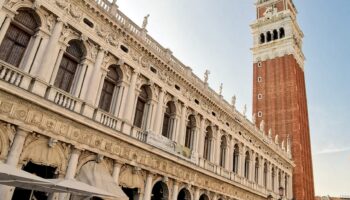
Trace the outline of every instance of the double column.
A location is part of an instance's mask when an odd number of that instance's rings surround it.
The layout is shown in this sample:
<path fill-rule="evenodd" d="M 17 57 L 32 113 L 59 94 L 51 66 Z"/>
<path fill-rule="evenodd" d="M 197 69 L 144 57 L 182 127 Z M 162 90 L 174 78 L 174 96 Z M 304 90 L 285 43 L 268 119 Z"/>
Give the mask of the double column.
<path fill-rule="evenodd" d="M 24 144 L 26 138 L 29 133 L 29 131 L 21 128 L 19 127 L 16 134 L 11 147 L 7 158 L 6 163 L 7 164 L 16 168 L 19 162 L 20 156 L 22 152 Z M 13 187 L 8 186 L 0 185 L 0 196 L 2 200 L 11 200 L 15 188 Z"/>
<path fill-rule="evenodd" d="M 62 20 L 58 19 L 53 29 L 52 33 L 48 42 L 45 49 L 44 54 L 39 66 L 38 67 L 33 73 L 37 76 L 39 80 L 36 81 L 33 86 L 32 91 L 32 92 L 37 94 L 41 96 L 44 96 L 46 91 L 47 84 L 44 84 L 49 82 L 55 66 L 55 62 L 57 57 L 60 50 L 59 41 L 63 27 L 64 24 Z"/>
<path fill-rule="evenodd" d="M 166 91 L 162 88 L 160 88 L 159 94 L 158 103 L 155 115 L 155 119 L 153 127 L 153 132 L 154 130 L 155 134 L 161 135 L 161 133 L 162 123 L 161 125 L 162 120 L 164 104 L 164 98 Z"/>
<path fill-rule="evenodd" d="M 101 68 L 105 54 L 105 50 L 101 48 L 100 48 L 97 54 L 96 59 L 96 60 L 92 69 L 88 68 L 87 71 L 87 80 L 85 85 L 84 83 L 80 96 L 87 101 L 90 105 L 95 106 L 96 106 L 97 97 L 103 83 L 103 76 Z"/>
<path fill-rule="evenodd" d="M 136 85 L 137 79 L 139 75 L 140 74 L 136 71 L 134 71 L 131 76 L 130 87 L 129 85 L 128 93 L 126 98 L 126 102 L 124 110 L 124 114 L 123 115 L 125 120 L 130 124 L 132 124 L 132 120 L 133 116 L 132 116 L 134 108 L 133 108 L 135 103 L 136 97 L 135 98 L 136 90 Z"/>
<path fill-rule="evenodd" d="M 69 161 L 66 172 L 65 177 L 65 179 L 69 180 L 70 179 L 74 179 L 76 172 L 78 164 L 78 162 L 81 152 L 82 151 L 76 148 L 75 148 L 73 149 L 72 150 L 71 155 Z M 69 199 L 70 195 L 71 194 L 65 193 L 60 193 L 58 199 L 61 200 Z"/>
<path fill-rule="evenodd" d="M 177 141 L 179 144 L 184 146 L 185 142 L 186 132 L 186 122 L 187 106 L 184 104 L 183 103 L 181 111 L 180 126 L 179 130 L 177 134 Z"/>

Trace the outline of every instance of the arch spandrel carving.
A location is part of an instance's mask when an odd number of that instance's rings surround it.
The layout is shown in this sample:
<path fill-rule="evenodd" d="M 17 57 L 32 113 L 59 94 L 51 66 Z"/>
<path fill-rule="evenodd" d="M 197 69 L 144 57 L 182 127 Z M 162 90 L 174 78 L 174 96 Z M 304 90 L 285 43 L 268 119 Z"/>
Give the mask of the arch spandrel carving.
<path fill-rule="evenodd" d="M 44 165 L 53 167 L 57 167 L 58 171 L 62 172 L 66 170 L 69 156 L 69 148 L 63 145 L 58 142 L 55 144 L 50 146 L 47 138 L 42 137 L 38 137 L 34 135 L 30 135 L 27 139 L 20 158 L 21 162 L 26 163 L 30 161 L 36 164 L 40 165 Z"/>
<path fill-rule="evenodd" d="M 9 124 L 0 122 L 0 160 L 4 160 L 7 156 L 16 131 L 14 127 L 15 126 L 13 126 Z"/>
<path fill-rule="evenodd" d="M 144 189 L 145 178 L 144 173 L 140 170 L 135 170 L 133 167 L 129 166 L 124 166 L 121 171 L 119 178 L 119 185 L 123 186 L 121 187 L 133 188 L 137 188 L 142 192 Z"/>

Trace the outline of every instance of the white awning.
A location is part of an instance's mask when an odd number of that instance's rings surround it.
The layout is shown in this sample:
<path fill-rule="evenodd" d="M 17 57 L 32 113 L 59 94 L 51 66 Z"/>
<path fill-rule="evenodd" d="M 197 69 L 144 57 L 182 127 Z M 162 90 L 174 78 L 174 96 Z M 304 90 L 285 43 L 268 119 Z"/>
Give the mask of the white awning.
<path fill-rule="evenodd" d="M 110 193 L 104 190 L 84 183 L 73 179 L 69 180 L 61 179 L 44 179 L 42 178 L 17 168 L 0 162 L 0 184 L 4 185 L 17 187 L 25 189 L 38 191 L 50 193 L 58 192 L 59 193 L 69 193 L 80 196 L 89 197 L 99 197 L 111 199 L 115 199 L 120 200 L 119 195 L 113 194 L 115 193 Z"/>
<path fill-rule="evenodd" d="M 117 198 L 117 200 L 130 200 L 127 196 L 119 186 L 114 181 L 107 168 L 101 163 L 97 163 L 93 161 L 91 161 L 82 166 L 79 173 L 76 178 L 77 180 L 81 181 L 90 185 L 104 190 L 115 195 Z M 75 200 L 75 197 L 71 199 Z"/>
<path fill-rule="evenodd" d="M 18 187 L 26 189 L 41 191 L 45 191 L 44 188 L 50 186 L 54 186 L 52 185 L 54 184 L 47 180 L 32 174 L 24 171 L 13 166 L 8 165 L 3 163 L 0 163 L 0 184 L 10 186 Z"/>
<path fill-rule="evenodd" d="M 94 196 L 104 198 L 110 198 L 115 199 L 118 197 L 114 194 L 110 193 L 106 191 L 79 181 L 72 179 L 47 179 L 55 185 L 51 188 L 55 191 L 58 190 L 62 193 L 70 193 L 81 196 L 85 196 L 92 197 Z"/>

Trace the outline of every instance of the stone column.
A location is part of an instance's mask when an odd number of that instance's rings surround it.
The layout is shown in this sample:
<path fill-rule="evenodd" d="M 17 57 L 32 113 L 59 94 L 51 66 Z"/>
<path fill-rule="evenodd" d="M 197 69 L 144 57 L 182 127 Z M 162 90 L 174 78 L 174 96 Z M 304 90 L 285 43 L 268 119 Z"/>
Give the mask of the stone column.
<path fill-rule="evenodd" d="M 138 72 L 136 72 L 134 71 L 131 77 L 131 79 L 129 88 L 126 100 L 126 103 L 124 111 L 124 119 L 131 124 L 132 122 L 133 107 L 135 100 L 136 84 L 138 76 Z"/>
<path fill-rule="evenodd" d="M 199 200 L 200 196 L 200 188 L 199 187 L 195 187 L 194 196 L 194 200 Z"/>
<path fill-rule="evenodd" d="M 251 153 L 250 160 L 249 173 L 249 177 L 248 177 L 250 181 L 254 182 L 255 172 L 255 153 L 253 153 L 255 152 Z"/>
<path fill-rule="evenodd" d="M 225 153 L 225 169 L 229 171 L 230 169 L 231 158 L 230 160 L 231 156 L 232 158 L 231 153 L 231 141 L 228 139 L 226 148 Z"/>
<path fill-rule="evenodd" d="M 30 51 L 23 60 L 23 71 L 28 73 L 30 69 L 33 62 L 34 62 L 35 56 L 39 47 L 40 42 L 42 39 L 41 33 L 39 31 L 33 38 L 33 40 Z"/>
<path fill-rule="evenodd" d="M 9 27 L 12 20 L 12 17 L 8 15 L 7 15 L 1 28 L 0 33 L 0 44 L 1 44 L 4 38 Z"/>
<path fill-rule="evenodd" d="M 221 150 L 221 134 L 219 129 L 217 128 L 214 132 L 214 133 L 216 137 L 215 139 L 216 139 L 215 145 L 214 150 L 213 148 L 215 154 L 214 155 L 213 163 L 214 163 L 219 166 L 220 164 L 220 160 L 221 154 L 220 156 Z"/>
<path fill-rule="evenodd" d="M 179 187 L 179 183 L 175 180 L 174 181 L 172 195 L 172 200 L 177 200 L 178 194 L 179 190 L 178 192 Z"/>
<path fill-rule="evenodd" d="M 79 65 L 79 69 L 77 70 L 77 74 L 78 76 L 76 80 L 76 84 L 75 84 L 73 89 L 72 90 L 73 95 L 79 98 L 81 93 L 85 76 L 86 72 L 87 71 L 89 67 L 88 60 L 86 60 L 81 64 Z"/>
<path fill-rule="evenodd" d="M 287 191 L 288 191 L 287 193 L 288 199 L 292 199 L 293 197 L 293 186 L 292 182 L 293 184 L 293 179 L 292 179 L 293 177 L 289 175 L 288 176 L 288 180 L 287 184 L 288 186 Z"/>
<path fill-rule="evenodd" d="M 159 93 L 157 109 L 153 127 L 153 132 L 154 130 L 155 134 L 161 135 L 161 124 L 163 112 L 164 102 L 164 98 L 166 91 L 162 88 L 160 88 L 160 92 Z"/>
<path fill-rule="evenodd" d="M 58 19 L 55 25 L 50 38 L 46 47 L 45 52 L 46 55 L 42 58 L 41 64 L 36 74 L 39 78 L 45 82 L 49 82 L 50 76 L 51 75 L 54 68 L 55 63 L 54 62 L 57 57 L 59 49 L 58 43 L 60 38 L 64 23 L 59 19 Z"/>
<path fill-rule="evenodd" d="M 212 200 L 217 200 L 218 198 L 217 194 L 215 193 L 213 196 Z"/>
<path fill-rule="evenodd" d="M 264 164 L 262 159 L 260 159 L 259 162 L 259 175 L 258 180 L 259 178 L 258 183 L 261 187 L 262 186 L 264 185 Z"/>
<path fill-rule="evenodd" d="M 179 144 L 184 145 L 185 141 L 186 127 L 186 117 L 187 107 L 184 103 L 182 106 L 181 112 L 180 125 L 179 131 L 177 132 L 178 136 L 177 137 L 177 141 Z"/>
<path fill-rule="evenodd" d="M 238 165 L 238 174 L 240 177 L 244 177 L 244 167 L 245 155 L 244 151 L 245 153 L 245 147 L 242 145 L 240 145 L 239 157 L 238 162 L 239 160 Z"/>
<path fill-rule="evenodd" d="M 92 74 L 88 74 L 90 75 L 86 77 L 86 81 L 83 85 L 81 97 L 87 101 L 90 105 L 95 105 L 96 101 L 97 93 L 100 86 L 101 74 L 102 74 L 101 69 L 101 65 L 102 65 L 105 54 L 105 50 L 101 48 L 100 48 L 97 54 L 95 62 L 92 70 Z"/>
<path fill-rule="evenodd" d="M 114 108 L 113 111 L 114 116 L 118 117 L 121 109 L 122 105 L 123 102 L 122 102 L 125 92 L 125 83 L 123 82 L 118 88 L 116 95 L 117 95 Z"/>
<path fill-rule="evenodd" d="M 269 163 L 268 166 L 267 181 L 267 189 L 269 190 L 273 190 L 272 187 L 272 169 L 271 171 L 272 167 L 271 169 L 271 163 Z"/>
<path fill-rule="evenodd" d="M 153 184 L 153 174 L 149 172 L 147 175 L 146 180 L 144 195 L 144 196 L 143 200 L 151 200 L 152 186 L 153 188 L 152 182 Z"/>
<path fill-rule="evenodd" d="M 67 169 L 65 176 L 65 179 L 74 179 L 76 172 L 77 167 L 80 154 L 81 154 L 81 150 L 77 149 L 73 149 L 71 154 Z M 60 200 L 64 200 L 69 199 L 70 195 L 71 194 L 63 193 L 59 193 L 58 198 Z"/>
<path fill-rule="evenodd" d="M 53 72 L 51 76 L 50 83 L 50 85 L 54 85 L 55 80 L 58 72 L 61 61 L 63 57 L 65 51 L 63 47 L 61 48 L 60 48 L 58 56 L 56 60 L 55 66 L 54 67 Z"/>
<path fill-rule="evenodd" d="M 203 117 L 201 120 L 200 127 L 200 131 L 198 133 L 198 140 L 199 140 L 197 149 L 198 149 L 199 158 L 203 158 L 204 145 L 205 133 L 205 120 Z"/>
<path fill-rule="evenodd" d="M 20 155 L 22 152 L 24 144 L 26 138 L 29 133 L 30 132 L 26 130 L 19 127 L 18 126 L 17 132 L 15 136 L 11 147 L 7 158 L 6 163 L 7 164 L 16 168 L 17 168 L 18 163 L 19 161 Z M 3 185 L 0 185 L 0 196 L 2 200 L 11 200 L 13 195 L 14 189 L 16 188 L 12 187 Z"/>
<path fill-rule="evenodd" d="M 230 143 L 229 156 L 228 154 L 229 158 L 229 163 L 228 167 L 229 166 L 228 170 L 231 172 L 233 172 L 233 168 L 234 168 L 233 164 L 234 154 L 234 149 L 235 143 L 234 139 L 231 139 Z"/>
<path fill-rule="evenodd" d="M 114 163 L 113 174 L 112 176 L 116 184 L 119 185 L 119 178 L 120 172 L 122 165 L 123 164 L 121 164 L 116 161 Z"/>

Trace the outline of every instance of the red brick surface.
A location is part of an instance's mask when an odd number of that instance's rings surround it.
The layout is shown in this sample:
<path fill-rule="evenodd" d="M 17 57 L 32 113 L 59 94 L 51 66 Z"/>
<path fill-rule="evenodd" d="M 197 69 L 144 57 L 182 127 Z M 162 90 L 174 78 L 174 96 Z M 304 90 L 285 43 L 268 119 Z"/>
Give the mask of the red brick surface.
<path fill-rule="evenodd" d="M 311 152 L 306 94 L 305 87 L 304 73 L 292 55 L 287 56 L 281 57 L 261 62 L 261 67 L 256 63 L 254 64 L 253 103 L 253 113 L 258 113 L 260 110 L 263 114 L 262 118 L 257 117 L 257 126 L 263 119 L 266 123 L 266 132 L 271 128 L 274 135 L 278 134 L 281 141 L 286 139 L 289 134 L 292 144 L 292 155 L 296 166 L 293 172 L 293 191 L 295 199 L 300 200 L 315 200 L 313 177 Z M 263 98 L 259 100 L 257 94 L 262 94 Z M 262 82 L 258 82 L 258 77 L 262 77 Z"/>

